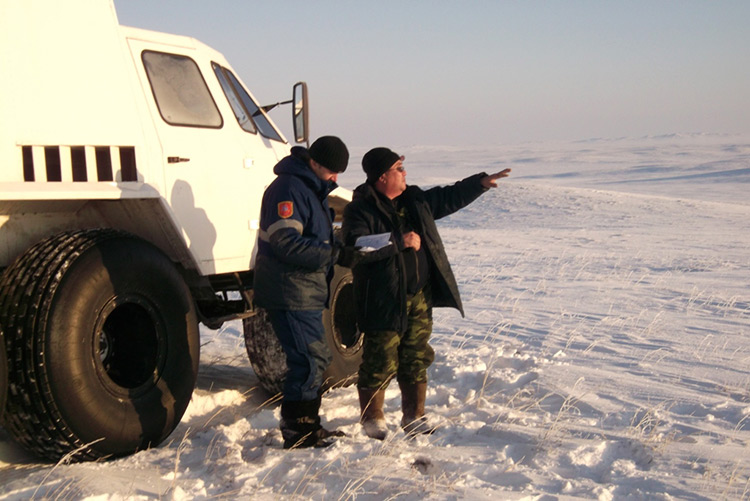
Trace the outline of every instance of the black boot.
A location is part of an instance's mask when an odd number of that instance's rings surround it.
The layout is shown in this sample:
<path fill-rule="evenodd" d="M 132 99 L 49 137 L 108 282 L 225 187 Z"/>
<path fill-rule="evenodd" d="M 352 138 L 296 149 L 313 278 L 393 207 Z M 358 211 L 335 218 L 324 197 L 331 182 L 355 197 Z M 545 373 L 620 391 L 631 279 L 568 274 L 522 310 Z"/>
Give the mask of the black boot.
<path fill-rule="evenodd" d="M 325 428 L 320 425 L 320 418 L 318 417 L 318 421 L 319 427 L 317 433 L 320 439 L 324 439 L 332 437 L 342 437 L 347 435 L 343 432 L 338 430 L 329 430 Z M 317 397 L 316 401 L 316 408 L 315 412 L 317 417 L 319 415 L 319 411 L 321 404 L 322 398 L 322 394 Z"/>
<path fill-rule="evenodd" d="M 284 442 L 283 449 L 317 447 L 326 447 L 332 444 L 327 438 L 345 435 L 339 431 L 328 431 L 321 426 L 319 417 L 320 397 L 315 400 L 309 401 L 282 401 L 280 428 Z"/>

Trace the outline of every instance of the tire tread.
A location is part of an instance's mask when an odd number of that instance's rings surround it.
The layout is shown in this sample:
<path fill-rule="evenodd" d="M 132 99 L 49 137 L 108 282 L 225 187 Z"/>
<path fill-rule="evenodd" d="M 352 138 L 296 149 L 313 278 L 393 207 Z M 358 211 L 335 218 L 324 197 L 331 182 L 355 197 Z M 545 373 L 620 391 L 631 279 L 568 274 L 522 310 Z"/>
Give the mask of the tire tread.
<path fill-rule="evenodd" d="M 63 420 L 57 408 L 48 383 L 48 376 L 44 362 L 44 351 L 46 332 L 46 321 L 55 291 L 60 285 L 65 276 L 65 271 L 87 250 L 104 240 L 124 236 L 120 231 L 107 229 L 64 232 L 39 242 L 18 258 L 4 273 L 0 282 L 0 321 L 5 333 L 8 358 L 8 371 L 9 387 L 4 425 L 21 445 L 45 458 L 60 458 L 74 450 L 73 460 L 90 460 L 99 458 L 98 454 L 93 454 L 75 435 Z"/>

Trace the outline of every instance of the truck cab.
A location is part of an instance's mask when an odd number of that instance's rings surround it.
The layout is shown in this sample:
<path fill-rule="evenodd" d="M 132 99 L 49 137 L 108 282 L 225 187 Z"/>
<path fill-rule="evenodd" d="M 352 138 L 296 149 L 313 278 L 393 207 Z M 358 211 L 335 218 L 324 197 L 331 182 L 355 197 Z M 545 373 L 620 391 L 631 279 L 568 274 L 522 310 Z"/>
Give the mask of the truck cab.
<path fill-rule="evenodd" d="M 68 454 L 80 460 L 122 455 L 160 443 L 174 429 L 188 405 L 199 367 L 199 322 L 214 329 L 231 320 L 242 320 L 249 355 L 264 388 L 273 391 L 281 386 L 283 361 L 263 312 L 253 306 L 252 276 L 262 193 L 274 178 L 273 166 L 289 152 L 290 144 L 221 53 L 193 38 L 120 26 L 112 0 L 28 1 L 0 0 L 0 65 L 4 68 L 0 92 L 0 315 L 0 411 L 5 408 L 3 424 L 24 446 L 54 461 Z M 346 379 L 357 368 L 362 341 L 351 318 L 350 275 L 342 268 L 333 283 L 331 309 L 325 313 L 328 338 L 335 358 L 330 385 Z M 298 82 L 289 101 L 296 141 L 307 142 L 307 87 Z M 331 206 L 341 208 L 350 199 L 347 191 L 333 192 Z"/>

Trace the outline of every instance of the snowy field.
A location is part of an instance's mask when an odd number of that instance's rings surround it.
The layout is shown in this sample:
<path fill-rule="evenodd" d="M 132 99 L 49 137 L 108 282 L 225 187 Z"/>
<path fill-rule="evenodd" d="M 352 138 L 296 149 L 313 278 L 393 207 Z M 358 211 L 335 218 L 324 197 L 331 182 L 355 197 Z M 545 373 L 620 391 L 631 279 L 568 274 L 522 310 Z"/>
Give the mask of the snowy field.
<path fill-rule="evenodd" d="M 391 433 L 385 442 L 370 440 L 360 431 L 355 388 L 329 391 L 323 402 L 324 422 L 349 434 L 327 450 L 283 451 L 277 426 L 280 409 L 260 390 L 245 353 L 240 324 L 234 322 L 215 332 L 203 328 L 199 384 L 182 423 L 162 446 L 121 459 L 97 463 L 49 465 L 25 454 L 0 428 L 0 499 L 342 499 L 530 499 L 676 499 L 685 500 L 750 499 L 750 137 L 675 134 L 671 136 L 518 145 L 480 149 L 390 146 L 406 156 L 407 182 L 424 186 L 448 183 L 475 172 L 513 168 L 511 176 L 472 205 L 438 223 L 465 302 L 466 319 L 453 310 L 436 309 L 433 342 L 437 355 L 429 374 L 428 409 L 440 429 L 433 435 L 408 441 L 398 429 L 400 397 L 395 383 L 386 392 L 386 412 Z M 340 180 L 351 189 L 363 178 L 356 150 L 349 170 Z"/>

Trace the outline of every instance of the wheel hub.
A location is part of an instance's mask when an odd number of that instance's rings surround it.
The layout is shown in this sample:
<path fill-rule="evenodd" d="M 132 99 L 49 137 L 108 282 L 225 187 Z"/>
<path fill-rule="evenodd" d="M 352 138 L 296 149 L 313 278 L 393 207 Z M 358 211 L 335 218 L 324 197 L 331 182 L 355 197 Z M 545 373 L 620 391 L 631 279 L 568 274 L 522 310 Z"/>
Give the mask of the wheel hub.
<path fill-rule="evenodd" d="M 95 358 L 98 362 L 99 372 L 108 388 L 115 387 L 115 391 L 123 391 L 144 390 L 152 386 L 158 378 L 163 364 L 164 352 L 165 334 L 156 309 L 145 299 L 136 295 L 116 297 L 107 304 L 100 314 L 96 325 L 94 345 L 98 354 Z"/>

